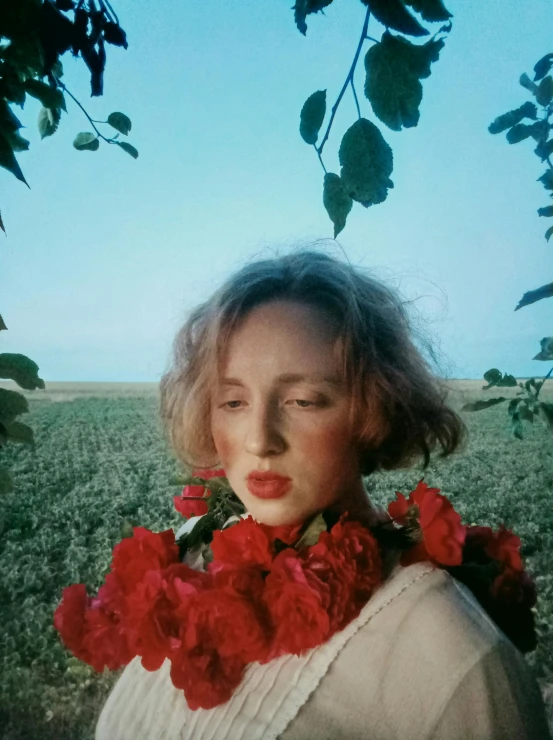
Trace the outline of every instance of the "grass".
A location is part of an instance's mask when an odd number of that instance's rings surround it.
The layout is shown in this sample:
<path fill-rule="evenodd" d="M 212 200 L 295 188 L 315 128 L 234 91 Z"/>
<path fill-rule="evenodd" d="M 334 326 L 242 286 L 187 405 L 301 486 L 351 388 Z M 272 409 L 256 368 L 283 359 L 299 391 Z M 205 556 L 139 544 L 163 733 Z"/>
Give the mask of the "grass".
<path fill-rule="evenodd" d="M 134 392 L 112 389 L 82 393 L 57 388 L 52 394 L 28 393 L 30 413 L 25 420 L 35 429 L 36 446 L 10 445 L 0 455 L 14 475 L 15 490 L 5 498 L 0 526 L 0 617 L 3 626 L 0 641 L 0 736 L 4 740 L 91 740 L 100 709 L 118 673 L 99 674 L 70 656 L 61 645 L 51 619 L 64 586 L 81 581 L 93 589 L 101 584 L 109 563 L 112 549 L 129 523 L 159 530 L 177 526 L 183 520 L 173 511 L 172 498 L 180 488 L 173 481 L 179 467 L 163 439 L 157 415 L 157 394 L 143 387 Z M 467 523 L 475 522 L 496 528 L 502 521 L 523 540 L 526 565 L 537 580 L 539 594 L 537 621 L 540 643 L 537 650 L 526 657 L 546 696 L 553 686 L 553 638 L 548 625 L 553 624 L 553 515 L 550 504 L 553 494 L 553 448 L 551 434 L 539 423 L 524 426 L 524 441 L 515 440 L 511 435 L 504 404 L 485 411 L 463 415 L 471 433 L 468 450 L 445 460 L 435 458 L 423 473 L 420 464 L 413 469 L 373 474 L 369 482 L 373 500 L 386 504 L 398 489 L 407 495 L 423 474 L 430 485 L 441 488 Z M 454 407 L 487 394 L 470 388 L 452 393 L 451 402 Z M 544 391 L 544 400 L 552 400 Z"/>

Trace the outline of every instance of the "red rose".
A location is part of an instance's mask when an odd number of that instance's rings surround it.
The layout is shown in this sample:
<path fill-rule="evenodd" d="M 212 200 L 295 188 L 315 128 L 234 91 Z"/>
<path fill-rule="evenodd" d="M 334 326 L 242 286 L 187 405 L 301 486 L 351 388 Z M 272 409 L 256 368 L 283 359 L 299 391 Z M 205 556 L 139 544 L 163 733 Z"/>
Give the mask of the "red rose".
<path fill-rule="evenodd" d="M 529 574 L 525 571 L 505 567 L 502 573 L 497 577 L 492 585 L 491 593 L 494 599 L 503 604 L 508 605 L 518 605 L 530 608 L 534 607 L 537 601 L 537 593 L 535 583 Z"/>
<path fill-rule="evenodd" d="M 348 562 L 354 564 L 356 575 L 354 585 L 355 590 L 365 592 L 362 597 L 365 602 L 382 579 L 382 563 L 379 546 L 377 540 L 367 528 L 356 522 L 345 522 L 341 520 L 331 529 L 330 536 L 334 552 L 340 554 L 345 568 Z M 328 541 L 327 533 L 323 532 L 321 536 L 323 542 Z"/>
<path fill-rule="evenodd" d="M 178 563 L 168 566 L 162 573 L 164 580 L 164 588 L 165 594 L 173 606 L 180 621 L 186 618 L 189 605 L 194 597 L 200 593 L 213 587 L 213 577 L 208 573 L 195 570 L 183 563 Z"/>
<path fill-rule="evenodd" d="M 274 644 L 269 659 L 283 653 L 290 653 L 298 655 L 303 651 L 321 644 L 328 636 L 330 632 L 329 616 L 323 606 L 321 593 L 308 581 L 296 551 L 292 549 L 286 549 L 275 558 L 272 569 L 265 581 L 264 599 L 275 628 Z"/>
<path fill-rule="evenodd" d="M 258 524 L 266 534 L 272 546 L 277 539 L 289 545 L 293 544 L 298 540 L 300 532 L 302 528 L 303 524 L 295 525 L 290 525 L 270 526 L 259 522 Z"/>
<path fill-rule="evenodd" d="M 241 519 L 238 523 L 220 531 L 214 530 L 211 548 L 215 561 L 219 560 L 229 564 L 234 564 L 238 566 L 251 565 L 256 565 L 266 570 L 270 569 L 272 561 L 272 549 L 267 533 L 254 520 L 251 515 L 245 519 Z"/>
<path fill-rule="evenodd" d="M 487 551 L 488 545 L 493 542 L 494 536 L 492 528 L 484 526 L 467 526 L 466 537 L 463 549 L 463 562 L 468 562 L 472 563 L 485 564 L 489 563 L 491 557 Z"/>
<path fill-rule="evenodd" d="M 323 607 L 329 616 L 329 630 L 331 634 L 345 626 L 356 614 L 356 606 L 352 597 L 356 576 L 355 564 L 345 563 L 341 556 L 334 552 L 325 544 L 319 542 L 302 553 L 303 570 L 310 586 L 320 594 Z"/>
<path fill-rule="evenodd" d="M 175 653 L 171 657 L 170 677 L 175 687 L 183 690 L 188 705 L 191 710 L 195 710 L 199 708 L 210 709 L 229 700 L 234 691 L 241 681 L 245 665 L 239 658 L 235 657 L 222 658 L 215 648 L 206 646 L 202 646 L 190 651 L 181 650 Z"/>
<path fill-rule="evenodd" d="M 109 615 L 101 608 L 91 608 L 85 612 L 85 627 L 83 637 L 83 649 L 88 654 L 88 659 L 76 653 L 76 657 L 84 660 L 93 667 L 96 671 L 101 672 L 106 667 L 110 670 L 115 670 L 129 663 L 136 654 L 129 646 L 126 634 L 116 615 Z"/>
<path fill-rule="evenodd" d="M 522 571 L 524 566 L 520 554 L 521 539 L 515 535 L 502 524 L 489 543 L 486 550 L 491 557 L 505 563 L 508 567 L 514 570 Z"/>
<path fill-rule="evenodd" d="M 173 497 L 174 507 L 180 514 L 188 518 L 195 516 L 200 516 L 208 513 L 208 506 L 205 501 L 193 500 L 189 500 L 189 497 L 199 497 L 208 498 L 211 494 L 210 490 L 200 485 L 188 485 L 183 488 L 181 495 Z"/>
<path fill-rule="evenodd" d="M 66 647 L 78 657 L 77 653 L 82 652 L 82 642 L 85 624 L 85 613 L 90 604 L 91 600 L 86 593 L 86 588 L 84 584 L 74 584 L 63 589 L 62 597 L 62 601 L 56 609 L 54 615 L 54 626 L 59 633 Z"/>
<path fill-rule="evenodd" d="M 130 593 L 140 582 L 147 571 L 163 569 L 172 563 L 178 562 L 179 556 L 179 549 L 175 542 L 174 532 L 170 529 L 160 533 L 154 533 L 142 527 L 136 527 L 133 531 L 133 537 L 124 539 L 113 548 L 112 569 L 122 590 L 126 594 Z"/>
<path fill-rule="evenodd" d="M 400 560 L 402 566 L 429 559 L 443 565 L 459 565 L 462 561 L 463 547 L 466 535 L 466 527 L 462 525 L 460 516 L 446 497 L 438 493 L 440 489 L 430 488 L 421 480 L 414 491 L 410 493 L 408 502 L 400 492 L 396 492 L 397 500 L 389 504 L 388 512 L 392 518 L 402 524 L 406 524 L 414 518 L 418 520 L 423 540 L 410 549 L 402 553 Z"/>
<path fill-rule="evenodd" d="M 257 567 L 228 567 L 218 562 L 213 562 L 208 565 L 208 571 L 213 577 L 214 587 L 228 593 L 243 596 L 248 598 L 255 602 L 260 602 L 264 586 L 264 581 L 261 569 Z"/>
<path fill-rule="evenodd" d="M 235 594 L 218 591 L 206 591 L 199 594 L 191 603 L 184 622 L 181 627 L 180 636 L 184 650 L 190 651 L 205 645 L 212 645 L 222 658 L 235 656 L 245 663 L 263 659 L 267 652 L 267 636 L 261 625 L 259 610 L 248 600 Z"/>
<path fill-rule="evenodd" d="M 524 568 L 520 554 L 521 539 L 501 524 L 498 531 L 494 533 L 490 527 L 474 526 L 467 527 L 467 537 L 464 549 L 464 559 L 470 562 L 476 562 L 483 563 L 488 562 L 490 558 L 503 563 L 511 569 L 520 571 Z"/>
<path fill-rule="evenodd" d="M 127 602 L 128 611 L 124 619 L 124 626 L 128 636 L 130 646 L 134 653 L 141 656 L 143 666 L 146 670 L 153 671 L 159 669 L 170 651 L 172 645 L 171 638 L 178 638 L 180 623 L 174 606 L 165 595 L 166 582 L 161 571 L 150 570 L 146 573 L 142 581 L 128 597 Z"/>

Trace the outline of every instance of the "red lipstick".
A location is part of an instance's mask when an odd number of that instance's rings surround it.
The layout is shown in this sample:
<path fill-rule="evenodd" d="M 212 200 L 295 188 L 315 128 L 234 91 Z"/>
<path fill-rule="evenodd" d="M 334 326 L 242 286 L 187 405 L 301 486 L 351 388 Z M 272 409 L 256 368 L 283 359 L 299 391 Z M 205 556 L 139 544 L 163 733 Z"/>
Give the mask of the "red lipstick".
<path fill-rule="evenodd" d="M 285 495 L 291 486 L 291 479 L 287 477 L 282 476 L 270 471 L 260 472 L 262 471 L 251 471 L 247 478 L 247 487 L 251 494 L 259 498 L 266 499 L 280 498 Z"/>

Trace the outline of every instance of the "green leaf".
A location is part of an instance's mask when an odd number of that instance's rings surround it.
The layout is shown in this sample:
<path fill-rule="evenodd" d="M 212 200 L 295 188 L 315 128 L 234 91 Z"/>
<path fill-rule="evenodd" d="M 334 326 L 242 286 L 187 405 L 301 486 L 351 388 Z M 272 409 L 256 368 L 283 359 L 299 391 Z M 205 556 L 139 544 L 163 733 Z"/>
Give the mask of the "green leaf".
<path fill-rule="evenodd" d="M 29 150 L 30 142 L 19 134 L 19 132 L 13 132 L 11 133 L 7 133 L 6 137 L 14 152 L 24 151 Z"/>
<path fill-rule="evenodd" d="M 526 139 L 531 135 L 531 127 L 523 123 L 519 123 L 514 126 L 508 131 L 506 136 L 507 140 L 510 144 L 514 144 Z"/>
<path fill-rule="evenodd" d="M 531 359 L 546 361 L 553 360 L 553 336 L 549 337 L 544 337 L 540 342 L 541 349 L 540 353 Z M 553 283 L 551 283 L 549 287 L 550 289 L 550 295 L 553 296 Z"/>
<path fill-rule="evenodd" d="M 4 321 L 2 317 L 0 315 L 0 330 L 7 330 L 7 326 L 6 326 Z M 5 232 L 3 225 L 2 223 L 2 228 Z"/>
<path fill-rule="evenodd" d="M 307 15 L 322 11 L 324 16 L 323 9 L 331 4 L 333 0 L 296 0 L 294 7 L 293 5 L 295 23 L 299 31 L 304 35 L 306 35 L 307 27 L 305 21 Z"/>
<path fill-rule="evenodd" d="M 533 82 L 532 82 L 526 73 L 521 75 L 519 81 L 520 85 L 524 87 L 535 95 L 537 94 L 538 86 Z"/>
<path fill-rule="evenodd" d="M 515 398 L 510 401 L 508 408 L 508 413 L 511 417 L 516 410 L 518 405 L 522 400 L 521 398 Z"/>
<path fill-rule="evenodd" d="M 4 353 L 0 353 L 0 379 L 12 379 L 21 387 L 27 390 L 44 389 L 45 387 L 44 381 L 38 375 L 39 366 L 27 356 L 20 354 Z"/>
<path fill-rule="evenodd" d="M 24 177 L 20 167 L 15 157 L 13 149 L 6 137 L 0 132 L 0 166 L 8 170 L 19 180 L 28 185 Z"/>
<path fill-rule="evenodd" d="M 362 4 L 369 7 L 372 14 L 377 20 L 385 26 L 409 35 L 418 37 L 428 35 L 429 31 L 423 27 L 407 9 L 403 0 L 361 0 Z"/>
<path fill-rule="evenodd" d="M 491 134 L 497 134 L 516 125 L 524 118 L 530 118 L 535 120 L 537 116 L 537 109 L 535 104 L 529 101 L 527 101 L 518 108 L 501 115 L 498 117 L 489 125 L 488 130 Z"/>
<path fill-rule="evenodd" d="M 529 407 L 527 402 L 524 399 L 520 404 L 518 408 L 519 418 L 524 421 L 530 421 L 533 425 L 534 416 L 533 412 Z"/>
<path fill-rule="evenodd" d="M 549 75 L 542 79 L 538 87 L 536 94 L 536 99 L 539 104 L 543 106 L 547 106 L 553 98 L 553 78 Z"/>
<path fill-rule="evenodd" d="M 550 226 L 545 233 L 545 237 L 548 242 L 550 238 L 553 233 L 553 226 Z"/>
<path fill-rule="evenodd" d="M 506 398 L 502 397 L 498 397 L 485 400 L 479 400 L 475 402 L 466 404 L 460 409 L 463 411 L 477 411 L 485 409 L 494 406 L 507 400 Z"/>
<path fill-rule="evenodd" d="M 138 159 L 139 154 L 135 147 L 126 142 L 115 141 L 114 143 L 116 144 L 135 159 Z"/>
<path fill-rule="evenodd" d="M 415 11 L 419 13 L 425 21 L 430 22 L 446 21 L 453 17 L 451 13 L 446 9 L 441 0 L 405 0 L 406 4 L 412 7 Z"/>
<path fill-rule="evenodd" d="M 549 190 L 553 190 L 553 169 L 549 169 L 540 177 L 536 179 L 542 183 L 545 189 Z"/>
<path fill-rule="evenodd" d="M 17 104 L 23 107 L 26 99 L 26 95 L 24 87 L 24 83 L 14 76 L 14 77 L 4 77 L 2 87 L 4 96 L 6 100 Z"/>
<path fill-rule="evenodd" d="M 323 204 L 330 218 L 334 225 L 334 239 L 342 231 L 345 226 L 347 217 L 353 205 L 353 201 L 346 191 L 343 183 L 340 177 L 334 173 L 326 173 L 324 177 L 323 198 Z"/>
<path fill-rule="evenodd" d="M 492 368 L 484 373 L 483 377 L 487 382 L 489 384 L 488 387 L 495 385 L 500 381 L 502 377 L 502 373 L 496 368 Z"/>
<path fill-rule="evenodd" d="M 64 72 L 63 70 L 63 66 L 62 61 L 58 59 L 54 64 L 51 71 L 55 78 L 60 80 L 62 76 L 63 77 Z"/>
<path fill-rule="evenodd" d="M 4 425 L 5 433 L 6 437 L 10 440 L 16 442 L 30 444 L 34 444 L 34 433 L 32 428 L 27 425 L 20 422 L 15 421 L 10 424 Z"/>
<path fill-rule="evenodd" d="M 534 153 L 539 156 L 542 162 L 544 161 L 553 154 L 553 137 L 549 140 L 544 142 L 540 142 L 536 148 L 534 149 Z"/>
<path fill-rule="evenodd" d="M 553 432 L 553 403 L 539 402 L 539 411 L 541 418 L 543 418 Z"/>
<path fill-rule="evenodd" d="M 29 412 L 28 403 L 25 397 L 20 392 L 0 388 L 0 422 L 4 424 L 4 425 L 12 423 L 19 414 Z"/>
<path fill-rule="evenodd" d="M 61 110 L 57 109 L 51 109 L 44 107 L 42 107 L 39 113 L 38 120 L 38 129 L 42 140 L 43 139 L 54 134 L 58 128 L 61 117 Z"/>
<path fill-rule="evenodd" d="M 327 525 L 321 512 L 310 522 L 310 523 L 305 531 L 296 544 L 294 548 L 298 549 L 311 546 L 316 544 L 321 533 L 327 531 Z"/>
<path fill-rule="evenodd" d="M 9 493 L 13 490 L 13 481 L 11 476 L 8 470 L 4 466 L 0 466 L 0 495 L 4 494 Z"/>
<path fill-rule="evenodd" d="M 128 116 L 120 112 L 113 112 L 108 115 L 107 123 L 110 125 L 122 134 L 126 135 L 130 132 L 132 125 L 131 121 Z"/>
<path fill-rule="evenodd" d="M 545 207 L 543 207 L 538 209 L 537 212 L 540 217 L 553 217 L 553 205 Z"/>
<path fill-rule="evenodd" d="M 380 44 L 374 44 L 368 51 L 365 57 L 366 77 L 364 91 L 370 102 L 376 116 L 394 131 L 400 131 L 403 126 L 407 128 L 417 126 L 419 119 L 419 107 L 422 100 L 423 92 L 420 79 L 429 77 L 431 72 L 431 63 L 437 61 L 444 44 L 443 40 L 435 41 L 431 40 L 422 45 L 416 45 L 404 38 L 385 32 Z"/>
<path fill-rule="evenodd" d="M 505 374 L 502 378 L 496 385 L 498 387 L 517 387 L 517 380 L 513 375 L 509 374 Z"/>
<path fill-rule="evenodd" d="M 77 150 L 82 151 L 86 150 L 95 151 L 99 149 L 99 143 L 97 135 L 93 133 L 89 132 L 81 132 L 74 138 L 73 145 Z"/>
<path fill-rule="evenodd" d="M 553 283 L 551 283 L 534 290 L 526 292 L 520 300 L 515 310 L 518 310 L 523 307 L 543 299 L 553 296 Z"/>
<path fill-rule="evenodd" d="M 520 440 L 523 440 L 523 426 L 521 421 L 517 418 L 515 418 L 516 414 L 512 418 L 512 432 L 515 437 Z"/>
<path fill-rule="evenodd" d="M 548 53 L 537 62 L 534 67 L 534 82 L 537 82 L 543 78 L 549 71 L 553 65 L 553 53 Z"/>
<path fill-rule="evenodd" d="M 307 144 L 315 144 L 326 113 L 326 90 L 319 90 L 310 95 L 304 103 L 300 115 L 300 135 Z"/>
<path fill-rule="evenodd" d="M 17 131 L 18 129 L 22 128 L 22 124 L 15 115 L 6 101 L 0 98 L 0 132 L 5 134 Z"/>
<path fill-rule="evenodd" d="M 40 101 L 45 108 L 52 109 L 60 109 L 66 111 L 65 99 L 61 90 L 54 88 L 47 84 L 38 80 L 29 78 L 25 83 L 25 91 L 30 95 Z"/>
<path fill-rule="evenodd" d="M 386 199 L 388 193 L 387 189 L 393 185 L 389 178 L 393 168 L 393 156 L 392 151 L 379 130 L 374 124 L 366 119 L 360 118 L 345 133 L 342 139 L 339 150 L 339 159 L 341 166 L 341 177 L 348 195 L 355 200 L 362 203 L 365 207 L 382 202 Z"/>

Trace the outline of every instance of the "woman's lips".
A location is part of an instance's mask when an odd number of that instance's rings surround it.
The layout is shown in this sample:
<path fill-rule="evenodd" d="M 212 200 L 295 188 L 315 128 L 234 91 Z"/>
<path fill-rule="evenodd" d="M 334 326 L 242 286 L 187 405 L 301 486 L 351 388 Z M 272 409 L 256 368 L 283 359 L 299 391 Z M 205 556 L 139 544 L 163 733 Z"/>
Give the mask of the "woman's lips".
<path fill-rule="evenodd" d="M 266 499 L 280 498 L 285 495 L 292 485 L 291 480 L 287 479 L 279 479 L 267 480 L 265 481 L 253 478 L 248 478 L 247 487 L 251 494 L 259 498 Z"/>

